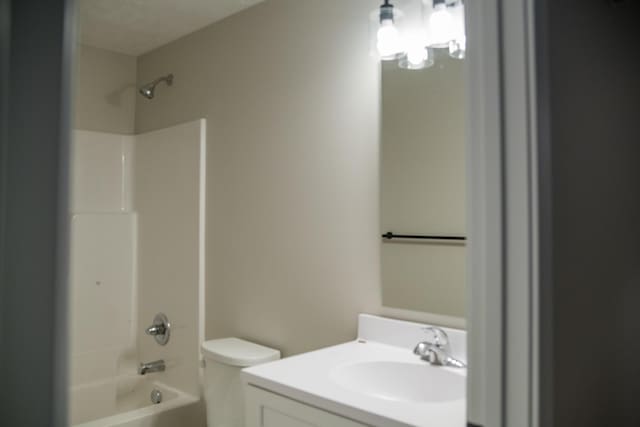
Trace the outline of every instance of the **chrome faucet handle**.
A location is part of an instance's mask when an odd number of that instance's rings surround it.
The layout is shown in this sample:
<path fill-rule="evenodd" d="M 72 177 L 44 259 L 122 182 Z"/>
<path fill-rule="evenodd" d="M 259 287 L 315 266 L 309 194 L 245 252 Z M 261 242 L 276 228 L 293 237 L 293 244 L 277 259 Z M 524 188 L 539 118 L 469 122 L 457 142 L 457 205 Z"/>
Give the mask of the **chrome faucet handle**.
<path fill-rule="evenodd" d="M 426 359 L 430 359 L 434 357 L 435 355 L 434 347 L 432 344 L 425 342 L 419 342 L 415 347 L 413 351 L 414 353 L 422 358 Z"/>
<path fill-rule="evenodd" d="M 448 336 L 444 330 L 436 327 L 427 327 L 422 330 L 430 335 L 425 341 L 418 343 L 414 349 L 414 354 L 418 355 L 423 360 L 434 366 L 443 366 L 459 368 L 465 368 L 466 364 L 451 355 L 450 345 Z"/>
<path fill-rule="evenodd" d="M 445 331 L 440 328 L 436 327 L 425 327 L 423 330 L 428 336 L 425 342 L 439 349 L 441 349 L 448 353 L 449 353 L 450 349 L 450 345 L 449 338 Z"/>
<path fill-rule="evenodd" d="M 165 326 L 163 324 L 159 325 L 153 325 L 146 328 L 145 333 L 148 335 L 153 335 L 151 336 L 160 335 L 164 335 L 164 334 L 166 330 Z"/>
<path fill-rule="evenodd" d="M 171 325 L 166 315 L 162 313 L 159 313 L 154 317 L 152 325 L 145 329 L 145 334 L 153 336 L 156 342 L 161 345 L 165 345 L 169 342 Z"/>

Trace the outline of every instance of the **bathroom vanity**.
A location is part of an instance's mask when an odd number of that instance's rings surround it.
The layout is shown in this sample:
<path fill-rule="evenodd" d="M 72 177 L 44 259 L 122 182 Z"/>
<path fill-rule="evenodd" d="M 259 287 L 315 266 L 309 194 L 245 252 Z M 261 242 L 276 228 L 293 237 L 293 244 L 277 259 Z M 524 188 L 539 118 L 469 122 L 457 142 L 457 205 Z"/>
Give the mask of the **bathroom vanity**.
<path fill-rule="evenodd" d="M 465 425 L 466 369 L 431 365 L 414 354 L 413 350 L 417 343 L 425 340 L 427 325 L 388 319 L 369 315 L 359 315 L 358 339 L 351 342 L 249 368 L 243 371 L 246 423 L 246 427 L 298 427 L 311 426 L 334 427 L 377 426 L 404 426 L 457 427 Z M 451 356 L 466 363 L 466 340 L 464 331 L 444 328 L 450 342 Z"/>

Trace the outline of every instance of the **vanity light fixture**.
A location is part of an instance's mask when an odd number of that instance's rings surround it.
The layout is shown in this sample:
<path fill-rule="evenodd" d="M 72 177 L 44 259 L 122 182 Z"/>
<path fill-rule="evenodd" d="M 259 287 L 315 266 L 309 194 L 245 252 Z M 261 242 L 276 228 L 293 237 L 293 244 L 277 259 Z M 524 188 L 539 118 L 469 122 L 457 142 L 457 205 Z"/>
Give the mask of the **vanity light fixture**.
<path fill-rule="evenodd" d="M 411 70 L 423 69 L 432 66 L 436 57 L 442 53 L 456 59 L 464 59 L 466 51 L 466 43 L 464 5 L 463 0 L 395 0 L 407 13 L 400 10 L 388 0 L 384 0 L 383 4 L 370 14 L 371 53 L 383 61 L 397 60 L 399 67 Z"/>

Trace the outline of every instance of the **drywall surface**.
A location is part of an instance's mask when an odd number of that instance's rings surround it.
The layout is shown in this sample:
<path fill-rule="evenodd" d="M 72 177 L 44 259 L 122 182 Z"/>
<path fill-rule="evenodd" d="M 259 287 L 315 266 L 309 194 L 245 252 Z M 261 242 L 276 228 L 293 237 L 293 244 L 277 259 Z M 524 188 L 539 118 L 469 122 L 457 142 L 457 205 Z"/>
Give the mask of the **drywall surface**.
<path fill-rule="evenodd" d="M 74 86 L 74 128 L 78 129 L 105 132 L 127 134 L 134 134 L 135 105 L 137 93 L 136 86 L 136 57 L 84 45 L 77 45 Z"/>
<path fill-rule="evenodd" d="M 138 100 L 136 111 L 136 132 L 141 133 L 204 117 L 208 124 L 206 337 L 236 336 L 279 348 L 286 356 L 355 338 L 358 312 L 377 312 L 380 306 L 378 212 L 379 64 L 368 56 L 368 13 L 380 3 L 372 0 L 328 1 L 270 0 L 142 56 L 138 60 L 138 83 L 172 71 L 175 76 L 173 87 L 158 87 L 154 101 Z"/>
<path fill-rule="evenodd" d="M 464 62 L 442 56 L 433 67 L 420 71 L 400 69 L 395 63 L 382 63 L 381 189 L 380 198 L 381 234 L 391 231 L 398 234 L 465 235 L 465 105 Z M 382 285 L 383 305 L 456 317 L 465 317 L 465 244 L 457 242 L 402 240 L 382 242 Z"/>
<path fill-rule="evenodd" d="M 169 0 L 135 1 L 94 0 L 77 2 L 77 11 L 80 25 L 79 38 L 84 44 L 130 55 L 137 56 L 152 50 L 260 2 L 261 0 L 197 0 L 181 1 Z"/>
<path fill-rule="evenodd" d="M 640 381 L 637 356 L 640 351 L 638 308 L 640 304 L 640 170 L 640 128 L 637 121 L 640 108 L 640 51 L 637 47 L 640 31 L 637 23 L 640 7 L 636 2 L 587 2 L 575 0 L 564 2 L 546 2 L 549 12 L 549 78 L 551 99 L 550 110 L 552 216 L 553 238 L 552 260 L 553 338 L 553 405 L 555 426 L 640 426 L 640 414 L 637 409 Z"/>

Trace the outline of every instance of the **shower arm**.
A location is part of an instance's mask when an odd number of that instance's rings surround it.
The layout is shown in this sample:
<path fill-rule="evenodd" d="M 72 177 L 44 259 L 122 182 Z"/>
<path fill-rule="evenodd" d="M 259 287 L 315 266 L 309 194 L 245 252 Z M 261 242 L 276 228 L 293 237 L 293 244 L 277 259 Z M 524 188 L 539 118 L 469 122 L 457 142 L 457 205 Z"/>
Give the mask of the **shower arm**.
<path fill-rule="evenodd" d="M 173 74 L 168 74 L 168 75 L 157 78 L 150 83 L 149 85 L 151 86 L 155 86 L 159 83 L 163 81 L 164 81 L 168 84 L 167 85 L 171 86 L 173 81 Z"/>

